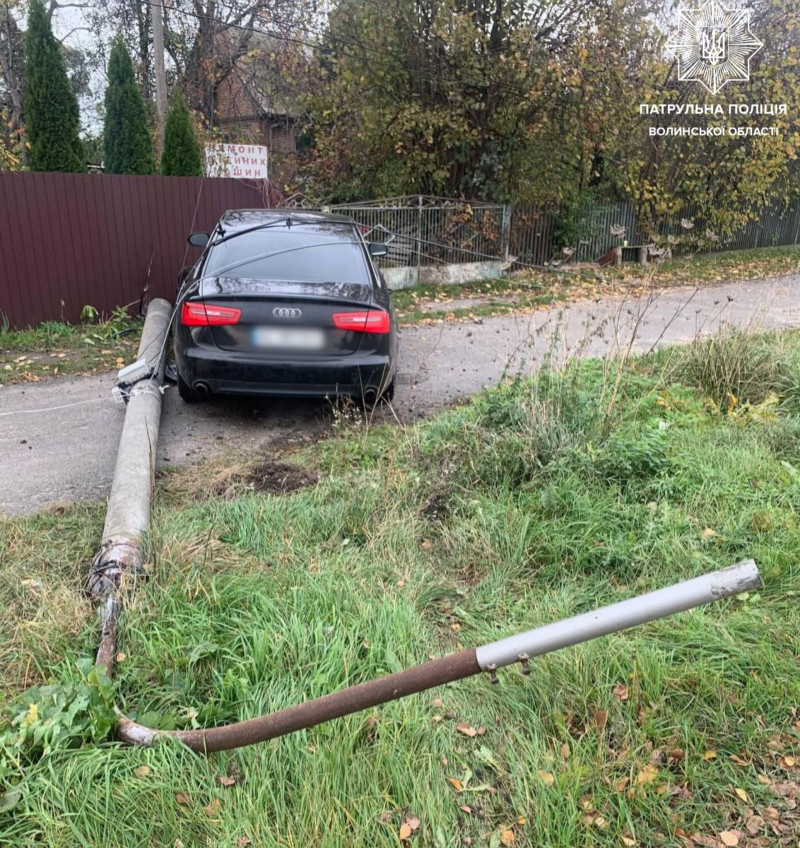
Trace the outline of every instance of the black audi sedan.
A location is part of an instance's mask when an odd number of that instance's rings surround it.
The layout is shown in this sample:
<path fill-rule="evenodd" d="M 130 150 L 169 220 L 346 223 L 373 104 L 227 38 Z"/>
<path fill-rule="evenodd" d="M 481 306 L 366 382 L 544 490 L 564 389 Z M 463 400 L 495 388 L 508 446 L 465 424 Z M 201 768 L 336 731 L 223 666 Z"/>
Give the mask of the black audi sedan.
<path fill-rule="evenodd" d="M 188 242 L 204 249 L 200 259 L 184 278 L 176 299 L 174 342 L 178 390 L 184 401 L 197 401 L 215 393 L 276 396 L 351 396 L 368 404 L 393 395 L 396 361 L 397 335 L 390 293 L 373 259 L 386 253 L 386 245 L 365 242 L 359 225 L 349 217 L 287 210 L 239 210 L 226 212 L 211 234 L 192 233 Z"/>

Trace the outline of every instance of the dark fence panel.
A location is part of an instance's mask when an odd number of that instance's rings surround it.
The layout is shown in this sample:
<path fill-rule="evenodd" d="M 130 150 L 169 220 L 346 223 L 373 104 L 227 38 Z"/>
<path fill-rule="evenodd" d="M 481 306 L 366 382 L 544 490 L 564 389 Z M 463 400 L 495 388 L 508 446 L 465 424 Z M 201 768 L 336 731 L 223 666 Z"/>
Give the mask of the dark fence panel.
<path fill-rule="evenodd" d="M 43 173 L 0 173 L 0 322 L 5 317 L 13 328 L 50 320 L 76 321 L 86 304 L 105 312 L 147 298 L 162 296 L 173 301 L 179 269 L 197 259 L 198 250 L 187 246 L 186 237 L 191 230 L 209 230 L 224 211 L 233 208 L 263 208 L 270 204 L 261 184 L 248 184 L 236 180 L 207 178 Z"/>

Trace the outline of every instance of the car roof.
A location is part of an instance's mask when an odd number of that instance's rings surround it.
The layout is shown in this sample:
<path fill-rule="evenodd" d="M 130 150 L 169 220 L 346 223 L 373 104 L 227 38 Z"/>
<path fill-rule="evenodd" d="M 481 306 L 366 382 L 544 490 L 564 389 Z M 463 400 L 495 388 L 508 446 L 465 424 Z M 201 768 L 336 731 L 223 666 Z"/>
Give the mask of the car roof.
<path fill-rule="evenodd" d="M 231 232 L 237 229 L 251 227 L 269 223 L 283 219 L 291 221 L 292 226 L 301 226 L 305 224 L 336 223 L 347 225 L 355 225 L 356 221 L 352 217 L 327 213 L 313 212 L 291 209 L 239 209 L 226 211 L 218 222 L 226 231 Z"/>

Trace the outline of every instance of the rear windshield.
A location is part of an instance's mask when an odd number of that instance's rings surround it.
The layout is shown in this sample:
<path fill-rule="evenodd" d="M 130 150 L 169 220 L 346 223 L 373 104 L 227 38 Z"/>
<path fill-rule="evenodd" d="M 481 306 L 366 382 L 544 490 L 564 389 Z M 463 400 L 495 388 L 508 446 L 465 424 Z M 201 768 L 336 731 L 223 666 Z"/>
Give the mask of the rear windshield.
<path fill-rule="evenodd" d="M 242 234 L 211 248 L 203 276 L 223 276 L 253 279 L 310 282 L 368 282 L 370 278 L 361 245 L 352 229 L 338 225 L 318 225 L 288 228 L 284 226 Z"/>

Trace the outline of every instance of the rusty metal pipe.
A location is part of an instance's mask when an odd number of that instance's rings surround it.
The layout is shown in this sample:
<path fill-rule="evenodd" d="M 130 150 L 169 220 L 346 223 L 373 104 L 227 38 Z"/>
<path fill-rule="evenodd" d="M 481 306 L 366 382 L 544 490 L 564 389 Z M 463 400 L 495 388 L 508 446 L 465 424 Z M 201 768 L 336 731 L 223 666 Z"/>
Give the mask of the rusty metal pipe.
<path fill-rule="evenodd" d="M 330 720 L 486 671 L 490 673 L 494 683 L 496 669 L 519 662 L 526 673 L 530 658 L 660 618 L 761 586 L 761 579 L 754 562 L 749 560 L 733 566 L 533 630 L 475 649 L 467 650 L 367 682 L 261 717 L 224 726 L 202 730 L 162 732 L 150 729 L 132 721 L 120 713 L 117 730 L 117 737 L 129 743 L 148 746 L 160 736 L 170 736 L 178 739 L 195 751 L 203 753 L 232 749 L 271 739 Z"/>
<path fill-rule="evenodd" d="M 164 734 L 135 723 L 123 716 L 118 719 L 117 736 L 121 740 L 140 745 L 150 745 L 160 735 L 175 736 L 196 752 L 212 752 L 242 747 L 275 738 L 331 720 L 476 674 L 480 672 L 474 649 L 453 654 L 278 711 L 272 714 L 233 724 L 204 730 L 174 731 Z"/>

